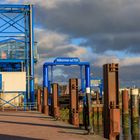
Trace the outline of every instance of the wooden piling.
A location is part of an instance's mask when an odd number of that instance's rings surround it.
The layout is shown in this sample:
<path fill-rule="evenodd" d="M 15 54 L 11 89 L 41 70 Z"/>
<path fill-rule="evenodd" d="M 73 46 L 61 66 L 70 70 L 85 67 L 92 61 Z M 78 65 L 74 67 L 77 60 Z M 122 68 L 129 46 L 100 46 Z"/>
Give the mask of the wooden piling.
<path fill-rule="evenodd" d="M 124 137 L 127 137 L 129 134 L 129 99 L 128 90 L 123 90 L 122 93 L 122 121 L 123 133 Z"/>
<path fill-rule="evenodd" d="M 59 84 L 55 83 L 53 84 L 52 85 L 52 107 L 53 115 L 55 118 L 59 118 L 60 116 L 59 108 L 58 95 L 58 85 Z"/>
<path fill-rule="evenodd" d="M 41 98 L 41 89 L 38 89 L 37 98 L 37 107 L 39 112 L 43 112 L 42 111 Z"/>
<path fill-rule="evenodd" d="M 48 100 L 48 88 L 46 86 L 43 91 L 44 91 L 43 98 L 43 112 L 45 115 L 49 115 L 49 111 Z"/>
<path fill-rule="evenodd" d="M 119 100 L 119 69 L 118 64 L 105 64 L 103 67 L 104 86 L 104 138 L 106 138 L 110 140 L 117 140 L 119 139 L 120 129 L 120 117 Z"/>
<path fill-rule="evenodd" d="M 131 129 L 132 139 L 135 140 L 139 140 L 139 109 L 138 96 L 139 92 L 138 89 L 131 89 Z"/>
<path fill-rule="evenodd" d="M 79 120 L 78 105 L 78 79 L 69 79 L 69 85 L 70 99 L 70 110 L 69 114 L 70 112 L 69 116 L 70 120 L 69 120 L 71 124 L 76 125 L 74 126 L 79 126 Z"/>

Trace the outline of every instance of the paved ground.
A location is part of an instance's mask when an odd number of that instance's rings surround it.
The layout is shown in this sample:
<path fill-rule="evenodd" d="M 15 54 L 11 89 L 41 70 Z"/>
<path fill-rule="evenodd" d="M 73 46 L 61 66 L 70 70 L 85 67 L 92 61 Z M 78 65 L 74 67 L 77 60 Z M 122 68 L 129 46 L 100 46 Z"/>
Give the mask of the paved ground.
<path fill-rule="evenodd" d="M 84 132 L 85 134 L 84 130 L 80 130 L 76 128 L 71 125 L 66 124 L 62 122 L 58 121 L 55 120 L 50 117 L 47 117 L 42 114 L 35 112 L 0 112 L 0 140 L 105 140 L 99 136 L 93 135 L 85 135 Z"/>

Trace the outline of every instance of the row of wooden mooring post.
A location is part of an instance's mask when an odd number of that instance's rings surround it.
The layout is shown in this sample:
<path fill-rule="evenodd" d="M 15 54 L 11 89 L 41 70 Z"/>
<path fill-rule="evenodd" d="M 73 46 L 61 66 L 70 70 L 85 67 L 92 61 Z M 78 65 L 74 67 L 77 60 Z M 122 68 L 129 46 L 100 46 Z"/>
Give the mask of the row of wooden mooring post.
<path fill-rule="evenodd" d="M 38 89 L 37 98 L 37 107 L 38 111 L 45 114 L 45 115 L 49 115 L 50 114 L 56 118 L 59 118 L 59 113 L 60 115 L 59 110 L 58 95 L 58 84 L 54 83 L 53 85 L 52 83 L 52 101 L 51 99 L 52 105 L 51 109 L 50 111 L 48 101 L 49 97 L 48 88 L 45 87 L 43 90 L 43 91 L 40 89 Z"/>
<path fill-rule="evenodd" d="M 43 113 L 47 115 L 50 115 L 50 113 L 53 117 L 58 118 L 60 117 L 59 105 L 58 94 L 58 85 L 59 84 L 55 83 L 53 84 L 52 85 L 51 105 L 51 109 L 49 110 L 50 106 L 49 108 L 48 102 L 49 96 L 48 89 L 46 88 L 44 88 L 42 92 L 41 89 L 38 89 L 37 98 L 37 105 L 38 111 Z M 79 113 L 78 108 L 79 110 L 78 103 L 78 97 L 79 99 L 78 92 L 78 79 L 71 79 L 69 80 L 70 94 L 70 109 L 69 113 L 70 123 L 76 126 L 79 126 Z M 42 93 L 43 91 L 43 95 Z"/>
<path fill-rule="evenodd" d="M 119 89 L 118 88 L 118 65 L 112 64 L 108 64 L 104 66 L 104 136 L 105 138 L 109 138 L 110 140 L 114 140 L 118 139 L 120 131 L 120 114 L 118 98 Z M 102 106 L 98 103 L 99 101 L 99 97 L 97 96 L 97 104 L 92 107 L 88 107 L 92 105 L 87 103 L 85 107 L 83 102 L 83 123 L 85 127 L 86 130 L 92 129 L 88 127 L 94 126 L 94 128 L 100 124 L 102 123 L 102 119 L 103 105 Z M 78 95 L 78 79 L 71 79 L 70 78 L 69 83 L 70 104 L 69 113 L 70 123 L 76 126 L 79 126 L 79 121 L 80 123 L 79 117 L 79 113 L 80 111 L 78 101 L 79 100 Z M 37 99 L 38 107 L 38 111 L 41 112 L 45 113 L 46 115 L 50 114 L 50 112 L 48 102 L 48 96 L 49 98 L 48 89 L 44 87 L 43 92 L 43 93 L 41 97 L 41 92 L 42 92 L 39 88 L 38 93 Z M 58 96 L 58 84 L 53 84 L 52 87 L 52 93 L 51 97 L 52 101 L 51 106 L 52 106 L 51 111 L 51 115 L 55 117 L 59 117 L 59 113 Z M 93 116 L 93 119 L 89 118 Z"/>
<path fill-rule="evenodd" d="M 123 134 L 124 140 L 129 140 L 130 135 L 129 131 L 131 130 L 131 132 L 132 140 L 139 140 L 139 103 L 138 96 L 139 92 L 138 89 L 131 89 L 130 92 L 130 97 L 129 94 L 128 90 L 123 90 L 122 93 L 122 122 Z M 129 103 L 130 105 L 130 110 L 129 107 Z"/>
<path fill-rule="evenodd" d="M 43 100 L 42 97 L 42 90 L 40 89 L 38 89 L 37 96 L 37 110 L 40 112 L 44 113 L 45 115 L 49 115 L 49 111 L 48 100 L 48 90 L 49 89 L 45 88 L 43 90 Z"/>
<path fill-rule="evenodd" d="M 79 103 L 78 86 L 78 79 L 71 79 L 70 78 L 69 83 L 70 105 L 69 112 L 70 123 L 76 126 L 79 126 L 80 122 L 80 120 L 79 115 L 81 111 L 83 115 L 83 123 L 85 127 L 86 131 L 87 129 L 88 131 L 89 123 L 93 123 L 92 124 L 94 130 L 96 126 L 101 126 L 103 121 L 104 123 L 104 137 L 110 140 L 119 140 L 120 136 L 121 118 L 121 113 L 119 103 L 119 72 L 118 64 L 107 64 L 103 66 L 104 86 L 104 105 L 99 103 L 99 98 L 98 93 L 96 99 L 97 103 L 90 108 L 92 110 L 88 110 L 82 103 L 82 107 Z M 122 93 L 122 124 L 123 128 L 124 140 L 129 140 L 126 138 L 130 136 L 128 136 L 130 123 L 129 114 L 131 114 L 131 128 L 132 140 L 139 140 L 139 116 L 138 111 L 139 107 L 138 96 L 138 90 L 134 89 L 131 89 L 130 104 L 131 111 L 129 111 L 129 100 L 128 91 L 126 90 L 125 89 Z M 45 113 L 46 115 L 50 115 L 50 111 L 48 103 L 49 94 L 48 93 L 48 89 L 44 87 L 42 97 L 40 88 L 37 95 L 38 111 L 41 112 Z M 52 101 L 51 106 L 52 106 L 51 111 L 51 115 L 57 118 L 59 118 L 60 114 L 59 110 L 58 93 L 58 84 L 53 84 L 52 87 L 52 93 L 51 97 Z M 89 120 L 89 111 L 90 113 L 90 117 L 92 117 L 93 118 Z"/>
<path fill-rule="evenodd" d="M 121 114 L 122 116 L 122 127 L 123 135 L 121 139 L 126 140 L 140 140 L 139 133 L 139 90 L 137 89 L 130 89 L 130 93 L 129 95 L 128 90 L 123 90 L 122 93 L 122 114 L 121 112 L 119 102 L 120 104 L 119 97 L 119 69 L 118 64 L 105 64 L 103 68 L 104 72 L 103 71 L 104 79 L 104 112 L 103 110 L 104 118 L 104 137 L 110 140 L 118 140 L 120 139 L 121 127 Z"/>
<path fill-rule="evenodd" d="M 69 92 L 70 96 L 69 109 L 69 122 L 74 125 L 78 127 L 79 127 L 80 124 L 84 125 L 86 130 L 88 130 L 89 122 L 88 118 L 88 114 L 87 109 L 83 107 L 83 103 L 84 104 L 82 101 L 82 105 L 81 107 L 79 102 L 78 87 L 78 79 L 74 78 L 69 80 Z M 44 90 L 38 89 L 37 98 L 37 105 L 38 111 L 43 113 L 47 115 L 51 115 L 56 118 L 59 118 L 60 116 L 59 104 L 58 95 L 58 84 L 54 83 L 53 85 L 52 83 L 52 93 L 53 94 L 49 95 L 48 90 L 47 88 L 42 89 Z M 90 115 L 93 118 L 91 124 L 96 127 L 96 126 L 100 125 L 98 126 L 102 125 L 102 119 L 103 119 L 102 115 L 103 109 L 103 105 L 100 105 L 99 101 L 99 97 L 97 95 L 97 105 L 93 105 Z M 51 97 L 51 108 L 48 104 L 48 101 L 50 95 Z M 79 114 L 82 113 L 82 122 L 81 124 L 80 119 Z"/>
<path fill-rule="evenodd" d="M 54 83 L 53 85 L 52 83 L 52 87 L 51 104 L 51 110 L 49 110 L 48 100 L 49 96 L 48 89 L 46 88 L 43 89 L 43 95 L 41 89 L 38 89 L 37 98 L 37 105 L 38 111 L 43 113 L 47 115 L 51 114 L 53 116 L 56 118 L 59 118 L 60 116 L 59 106 L 58 95 L 58 84 Z M 74 126 L 79 126 L 79 122 L 78 105 L 78 80 L 76 79 L 70 79 L 70 107 L 69 116 L 71 124 L 76 125 Z"/>

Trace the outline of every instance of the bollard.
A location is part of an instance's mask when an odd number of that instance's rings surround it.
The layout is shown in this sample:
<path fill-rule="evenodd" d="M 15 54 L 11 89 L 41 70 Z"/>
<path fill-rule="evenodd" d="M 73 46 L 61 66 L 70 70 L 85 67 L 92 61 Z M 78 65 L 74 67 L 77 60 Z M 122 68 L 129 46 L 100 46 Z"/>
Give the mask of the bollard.
<path fill-rule="evenodd" d="M 68 112 L 70 112 L 69 116 L 70 118 L 69 119 L 71 124 L 76 125 L 74 126 L 79 126 L 79 120 L 78 105 L 78 79 L 70 79 L 69 81 L 69 85 L 70 99 L 70 111 Z"/>
<path fill-rule="evenodd" d="M 118 71 L 118 64 L 114 64 L 115 63 L 111 64 L 105 64 L 103 67 L 104 86 L 104 138 L 106 138 L 110 140 L 117 140 L 119 139 L 120 129 L 120 117 L 119 100 L 119 88 Z"/>
<path fill-rule="evenodd" d="M 139 108 L 138 97 L 139 92 L 138 89 L 131 89 L 131 129 L 132 139 L 134 140 L 138 140 L 139 138 L 139 110 L 138 112 Z"/>
<path fill-rule="evenodd" d="M 37 107 L 39 112 L 43 112 L 42 111 L 41 98 L 41 89 L 38 89 L 37 98 Z"/>
<path fill-rule="evenodd" d="M 58 85 L 59 84 L 56 83 L 52 84 L 52 110 L 53 114 L 52 114 L 55 118 L 59 118 L 60 117 L 59 108 L 58 95 Z"/>
<path fill-rule="evenodd" d="M 49 111 L 48 100 L 48 88 L 46 87 L 44 87 L 43 101 L 43 113 L 48 116 L 49 115 Z"/>
<path fill-rule="evenodd" d="M 128 90 L 123 90 L 122 93 L 122 120 L 123 134 L 125 138 L 127 138 L 129 134 L 129 99 Z"/>

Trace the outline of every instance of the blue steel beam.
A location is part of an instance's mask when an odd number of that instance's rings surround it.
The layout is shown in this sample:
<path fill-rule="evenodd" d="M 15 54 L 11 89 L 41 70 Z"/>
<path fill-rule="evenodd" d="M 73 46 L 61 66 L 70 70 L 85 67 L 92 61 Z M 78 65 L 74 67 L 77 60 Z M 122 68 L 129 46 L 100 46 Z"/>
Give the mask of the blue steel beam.
<path fill-rule="evenodd" d="M 29 10 L 29 5 L 25 5 L 15 4 L 0 4 L 0 8 L 5 8 L 3 9 L 8 8 L 19 8 L 17 9 L 22 8 L 20 9 L 24 8 Z"/>
<path fill-rule="evenodd" d="M 19 17 L 19 15 L 22 16 L 19 14 L 12 19 L 10 17 L 10 20 L 8 21 L 1 17 L 0 17 L 3 21 L 7 22 L 2 25 L 0 27 L 1 28 L 6 25 L 9 24 L 11 24 L 9 23 Z M 5 16 L 3 17 L 7 17 L 5 18 L 9 17 L 4 14 L 0 14 L 3 15 Z"/>
<path fill-rule="evenodd" d="M 9 39 L 1 40 L 0 41 L 0 46 L 2 42 L 3 43 L 13 41 L 20 42 L 24 43 L 24 41 L 19 39 L 11 38 L 7 38 Z M 8 37 L 9 37 L 9 36 L 8 35 Z"/>
<path fill-rule="evenodd" d="M 34 12 L 33 5 L 30 5 L 29 23 L 30 29 L 29 30 L 30 34 L 29 32 L 30 38 L 29 39 L 30 43 L 30 47 L 29 56 L 30 59 L 29 64 L 30 68 L 29 66 L 30 70 L 30 78 L 31 76 L 30 83 L 30 98 L 31 102 L 34 102 L 35 101 L 34 90 Z"/>
<path fill-rule="evenodd" d="M 18 24 L 18 22 L 22 20 L 23 19 L 25 18 L 23 17 L 19 18 L 21 19 L 15 20 L 16 19 L 20 16 L 18 14 L 17 16 L 12 19 L 11 17 L 9 21 L 8 22 L 5 18 L 4 20 L 4 17 L 0 17 L 0 19 L 2 19 L 5 23 L 2 25 L 0 27 L 1 28 L 7 25 L 8 23 L 9 25 L 0 31 L 1 32 L 5 31 L 7 29 L 12 26 L 13 27 L 18 30 L 22 33 L 25 33 L 14 25 L 15 24 L 19 25 Z M 3 13 L 2 15 L 4 15 Z M 6 15 L 5 17 L 7 17 Z M 11 22 L 12 20 L 12 24 Z"/>
<path fill-rule="evenodd" d="M 18 30 L 20 31 L 16 32 L 17 33 L 23 33 L 21 34 L 26 33 L 15 26 L 13 25 L 17 22 L 16 21 L 12 24 L 11 24 L 0 31 L 0 33 L 9 33 L 7 32 L 3 32 L 6 30 L 10 27 L 12 26 L 13 27 Z M 23 17 L 19 19 L 19 21 L 23 19 Z M 13 33 L 15 33 L 14 31 Z M 12 32 L 11 31 L 11 33 L 12 33 Z"/>
<path fill-rule="evenodd" d="M 48 80 L 49 80 L 48 67 L 49 66 L 43 66 L 43 87 L 48 87 L 49 85 Z"/>
<path fill-rule="evenodd" d="M 79 62 L 75 63 L 71 62 L 70 63 L 64 62 L 58 63 L 50 62 L 46 62 L 48 63 L 43 64 L 47 66 L 47 65 L 51 66 L 62 65 L 68 66 L 75 65 L 83 66 L 88 65 L 90 64 L 87 62 Z"/>
<path fill-rule="evenodd" d="M 26 36 L 20 35 L 21 36 L 17 35 L 19 36 L 11 35 L 0 35 L 0 38 L 5 38 L 10 37 L 14 38 L 12 37 L 19 38 L 24 38 Z M 2 32 L 2 34 L 3 34 L 3 33 Z"/>
<path fill-rule="evenodd" d="M 80 66 L 80 73 L 81 85 L 81 90 L 83 94 L 85 90 L 83 89 L 85 88 L 84 85 L 83 72 L 83 66 Z"/>
<path fill-rule="evenodd" d="M 90 88 L 90 67 L 91 66 L 87 65 L 85 67 L 85 76 L 86 84 L 86 88 Z"/>
<path fill-rule="evenodd" d="M 4 14 L 1 14 L 6 17 L 13 22 L 15 22 L 13 19 Z M 24 28 L 21 24 L 17 23 L 16 22 L 17 25 L 24 29 Z M 19 16 L 20 18 L 20 13 Z"/>
<path fill-rule="evenodd" d="M 34 12 L 33 5 L 30 5 L 30 13 L 29 11 L 30 14 L 29 19 L 30 19 L 29 23 L 30 27 L 29 31 L 30 29 L 30 75 L 31 77 L 30 82 L 30 86 L 31 84 L 30 88 L 31 102 L 34 102 L 35 101 L 34 88 Z"/>
<path fill-rule="evenodd" d="M 51 85 L 53 82 L 53 66 L 51 66 Z"/>
<path fill-rule="evenodd" d="M 21 59 L 0 59 L 0 63 L 21 63 L 25 61 Z"/>

